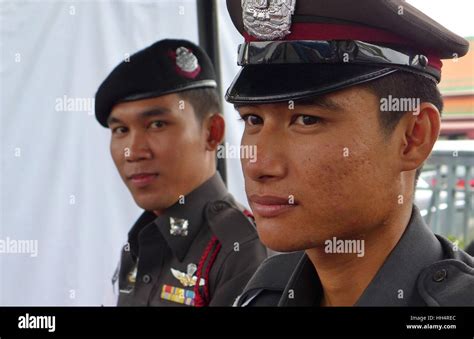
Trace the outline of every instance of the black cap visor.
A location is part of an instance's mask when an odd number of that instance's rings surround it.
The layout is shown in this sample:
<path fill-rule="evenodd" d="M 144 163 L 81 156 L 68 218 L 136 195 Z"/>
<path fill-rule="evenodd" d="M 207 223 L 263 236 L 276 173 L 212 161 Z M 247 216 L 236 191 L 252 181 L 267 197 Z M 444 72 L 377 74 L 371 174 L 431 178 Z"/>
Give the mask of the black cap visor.
<path fill-rule="evenodd" d="M 290 100 L 296 100 L 324 94 L 380 78 L 397 71 L 397 68 L 392 68 L 352 64 L 274 64 L 272 65 L 248 65 L 243 67 L 237 75 L 226 94 L 226 100 L 231 103 L 252 103 L 256 104 L 263 103 L 280 102 Z"/>

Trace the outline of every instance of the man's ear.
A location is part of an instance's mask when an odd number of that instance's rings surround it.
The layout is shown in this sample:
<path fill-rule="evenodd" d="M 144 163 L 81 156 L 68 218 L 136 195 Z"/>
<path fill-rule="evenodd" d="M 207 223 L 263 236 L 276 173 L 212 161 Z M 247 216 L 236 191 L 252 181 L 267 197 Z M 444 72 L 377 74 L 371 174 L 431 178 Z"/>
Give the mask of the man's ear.
<path fill-rule="evenodd" d="M 400 148 L 402 171 L 409 171 L 414 170 L 421 166 L 427 158 L 428 158 L 435 143 L 438 138 L 440 130 L 440 112 L 433 104 L 426 102 L 420 104 L 418 111 L 411 114 L 407 114 L 402 125 L 404 134 Z"/>
<path fill-rule="evenodd" d="M 206 149 L 210 151 L 216 150 L 218 146 L 222 141 L 224 137 L 225 131 L 225 121 L 222 115 L 218 113 L 215 113 L 207 118 L 206 124 L 207 134 Z"/>

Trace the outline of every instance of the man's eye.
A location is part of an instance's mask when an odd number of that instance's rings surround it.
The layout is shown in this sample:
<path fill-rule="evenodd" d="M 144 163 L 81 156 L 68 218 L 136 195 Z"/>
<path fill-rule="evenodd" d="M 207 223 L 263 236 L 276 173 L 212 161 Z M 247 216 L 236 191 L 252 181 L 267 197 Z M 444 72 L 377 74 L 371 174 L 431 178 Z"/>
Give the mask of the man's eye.
<path fill-rule="evenodd" d="M 162 128 L 167 124 L 163 121 L 154 121 L 149 125 L 153 128 Z"/>
<path fill-rule="evenodd" d="M 319 123 L 323 120 L 320 118 L 315 116 L 307 115 L 300 115 L 295 118 L 294 123 L 305 126 L 314 125 Z"/>
<path fill-rule="evenodd" d="M 248 115 L 244 115 L 240 118 L 248 125 L 251 126 L 258 125 L 263 123 L 263 119 L 258 116 L 251 114 L 246 114 Z"/>
<path fill-rule="evenodd" d="M 118 126 L 120 127 L 116 127 L 112 129 L 112 133 L 115 134 L 122 134 L 127 132 L 127 128 L 122 126 Z"/>

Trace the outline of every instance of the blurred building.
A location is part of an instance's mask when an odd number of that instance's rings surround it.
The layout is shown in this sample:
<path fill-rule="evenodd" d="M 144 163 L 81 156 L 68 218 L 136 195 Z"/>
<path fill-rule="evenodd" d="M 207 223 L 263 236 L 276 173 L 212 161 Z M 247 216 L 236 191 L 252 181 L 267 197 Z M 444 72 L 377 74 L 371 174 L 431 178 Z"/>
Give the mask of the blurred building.
<path fill-rule="evenodd" d="M 474 139 L 474 37 L 468 37 L 470 44 L 470 49 L 468 54 L 462 58 L 446 61 L 443 66 L 442 80 L 439 86 L 444 99 L 445 106 L 443 114 L 441 130 L 441 138 L 446 139 Z"/>

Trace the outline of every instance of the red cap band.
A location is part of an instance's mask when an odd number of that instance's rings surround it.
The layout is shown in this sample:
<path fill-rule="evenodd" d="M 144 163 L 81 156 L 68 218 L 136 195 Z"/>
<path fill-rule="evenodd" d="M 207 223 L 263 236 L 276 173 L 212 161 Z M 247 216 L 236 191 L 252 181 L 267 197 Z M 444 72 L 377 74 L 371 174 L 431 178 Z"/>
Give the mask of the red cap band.
<path fill-rule="evenodd" d="M 413 48 L 413 45 L 406 39 L 394 33 L 376 28 L 362 26 L 320 23 L 294 23 L 291 27 L 291 33 L 283 39 L 286 40 L 358 40 L 371 43 L 377 43 L 396 44 Z M 442 68 L 442 60 L 431 53 L 425 53 L 429 61 L 429 65 L 439 70 Z M 245 42 L 258 41 L 260 40 L 244 32 Z"/>

